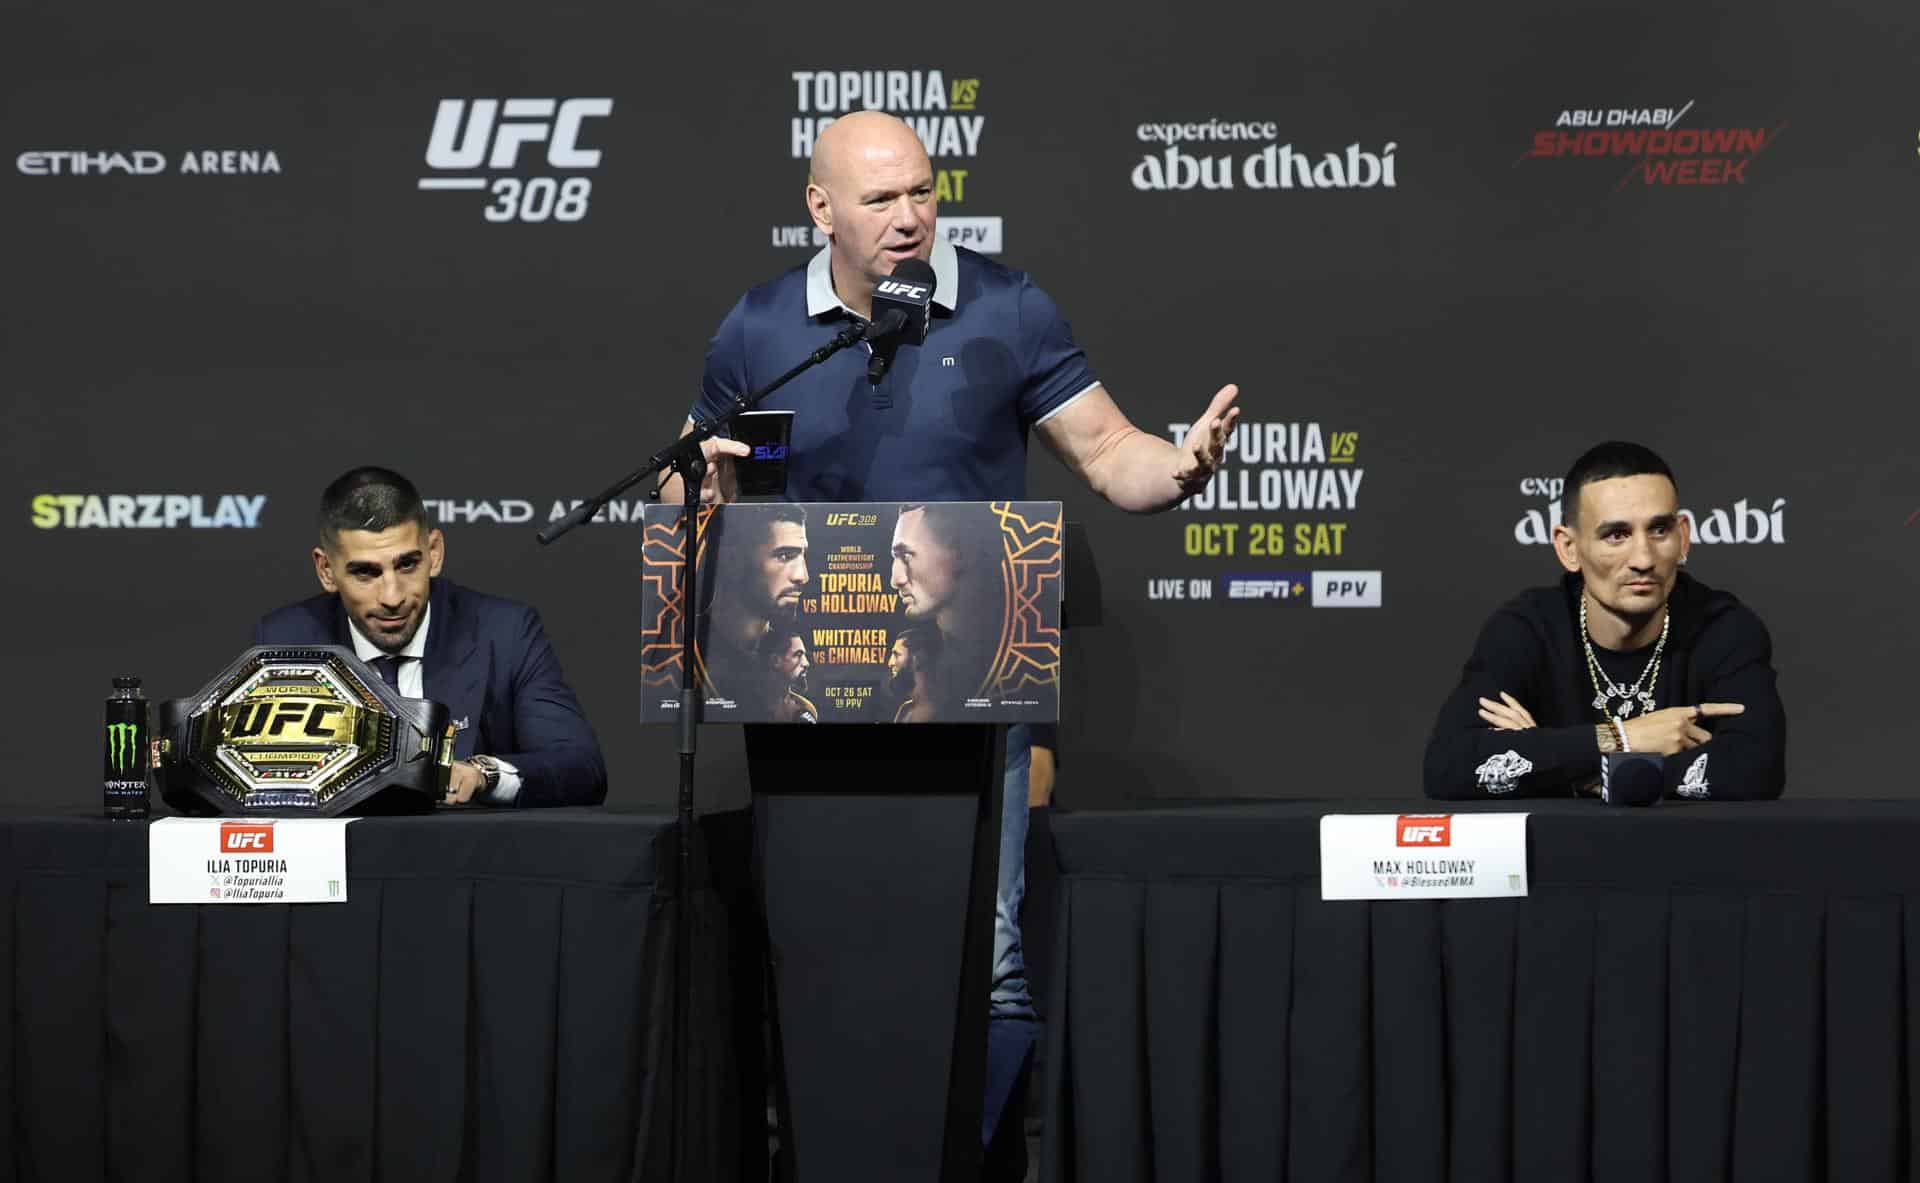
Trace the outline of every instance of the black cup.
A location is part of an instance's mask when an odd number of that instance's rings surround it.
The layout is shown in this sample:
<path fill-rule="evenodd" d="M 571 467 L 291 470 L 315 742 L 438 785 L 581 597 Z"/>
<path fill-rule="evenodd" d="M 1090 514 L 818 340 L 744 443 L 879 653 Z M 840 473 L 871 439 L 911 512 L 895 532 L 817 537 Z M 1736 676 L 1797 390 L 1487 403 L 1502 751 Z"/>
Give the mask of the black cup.
<path fill-rule="evenodd" d="M 788 459 L 794 411 L 757 411 L 745 412 L 735 419 L 731 428 L 732 438 L 753 448 L 752 456 L 735 460 L 739 496 L 743 499 L 778 499 L 784 497 L 787 483 Z"/>

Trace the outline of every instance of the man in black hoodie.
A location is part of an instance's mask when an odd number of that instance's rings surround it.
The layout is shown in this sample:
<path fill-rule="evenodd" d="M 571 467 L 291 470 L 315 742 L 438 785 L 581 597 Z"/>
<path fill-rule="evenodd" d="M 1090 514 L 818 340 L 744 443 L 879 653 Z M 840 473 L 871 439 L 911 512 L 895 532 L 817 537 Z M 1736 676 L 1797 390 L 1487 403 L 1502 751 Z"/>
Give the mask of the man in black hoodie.
<path fill-rule="evenodd" d="M 1597 793 L 1603 753 L 1625 750 L 1666 756 L 1666 793 L 1674 797 L 1772 800 L 1784 790 L 1785 716 L 1776 688 L 1769 634 L 1757 616 L 1729 593 L 1712 589 L 1680 570 L 1691 542 L 1691 522 L 1679 511 L 1676 481 L 1666 463 L 1643 445 L 1608 441 L 1589 450 L 1574 463 L 1563 485 L 1563 522 L 1554 527 L 1554 550 L 1566 572 L 1558 585 L 1528 590 L 1499 608 L 1484 626 L 1457 688 L 1443 705 L 1424 758 L 1426 795 L 1444 800 Z"/>

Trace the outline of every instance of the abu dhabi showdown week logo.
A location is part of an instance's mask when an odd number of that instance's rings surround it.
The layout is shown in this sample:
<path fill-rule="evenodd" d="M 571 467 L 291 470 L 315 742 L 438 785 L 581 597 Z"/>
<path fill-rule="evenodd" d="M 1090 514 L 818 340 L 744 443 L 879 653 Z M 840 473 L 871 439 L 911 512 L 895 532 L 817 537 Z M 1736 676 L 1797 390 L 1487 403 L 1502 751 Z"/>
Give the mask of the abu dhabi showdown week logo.
<path fill-rule="evenodd" d="M 876 110 L 896 115 L 913 128 L 934 164 L 935 197 L 939 207 L 936 231 L 941 240 L 985 254 L 997 254 L 1003 250 L 1003 218 L 973 213 L 979 179 L 976 166 L 988 117 L 981 112 L 982 78 L 929 69 L 846 70 L 800 69 L 789 72 L 788 92 L 793 106 L 786 130 L 790 161 L 810 161 L 817 139 L 838 117 L 858 110 Z M 818 250 L 827 240 L 810 222 L 798 220 L 772 226 L 769 241 L 774 248 Z"/>
<path fill-rule="evenodd" d="M 1677 107 L 1629 107 L 1561 109 L 1549 127 L 1534 131 L 1530 149 L 1514 162 L 1516 166 L 1534 161 L 1581 159 L 1607 161 L 1620 171 L 1612 189 L 1615 193 L 1629 187 L 1745 186 L 1756 158 L 1774 143 L 1786 126 L 1735 126 L 1700 122 L 1692 99 Z M 1682 121 L 1692 114 L 1696 122 L 1682 127 Z"/>

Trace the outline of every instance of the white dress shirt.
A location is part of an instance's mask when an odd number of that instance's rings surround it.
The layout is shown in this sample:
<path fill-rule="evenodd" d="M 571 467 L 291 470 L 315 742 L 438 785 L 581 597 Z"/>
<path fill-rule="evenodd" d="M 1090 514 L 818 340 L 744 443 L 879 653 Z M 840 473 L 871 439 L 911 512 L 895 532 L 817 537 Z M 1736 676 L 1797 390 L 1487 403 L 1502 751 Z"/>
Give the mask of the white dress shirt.
<path fill-rule="evenodd" d="M 424 612 L 420 625 L 407 645 L 399 653 L 389 654 L 379 648 L 363 634 L 354 620 L 349 615 L 350 635 L 356 656 L 366 663 L 381 658 L 398 659 L 397 690 L 403 697 L 428 698 L 424 678 L 424 656 L 431 619 L 431 605 Z M 494 791 L 481 790 L 474 798 L 489 804 L 508 805 L 514 801 L 521 785 L 521 779 L 517 769 L 504 761 L 499 761 L 499 779 Z"/>

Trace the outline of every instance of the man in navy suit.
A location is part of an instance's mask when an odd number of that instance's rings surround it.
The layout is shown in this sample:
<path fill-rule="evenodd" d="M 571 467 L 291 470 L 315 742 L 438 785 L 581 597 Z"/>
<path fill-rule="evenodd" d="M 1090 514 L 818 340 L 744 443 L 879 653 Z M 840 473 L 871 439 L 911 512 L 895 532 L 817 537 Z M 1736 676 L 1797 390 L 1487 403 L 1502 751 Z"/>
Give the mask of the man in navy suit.
<path fill-rule="evenodd" d="M 350 648 L 402 694 L 445 703 L 457 730 L 454 768 L 445 802 L 527 807 L 600 804 L 606 793 L 606 772 L 597 739 L 577 703 L 535 611 L 526 605 L 466 589 L 439 577 L 445 558 L 444 536 L 431 526 L 417 489 L 398 472 L 363 466 L 338 477 L 323 493 L 319 513 L 320 544 L 311 551 L 316 575 L 325 593 L 270 613 L 256 626 L 254 644 L 335 644 Z"/>

